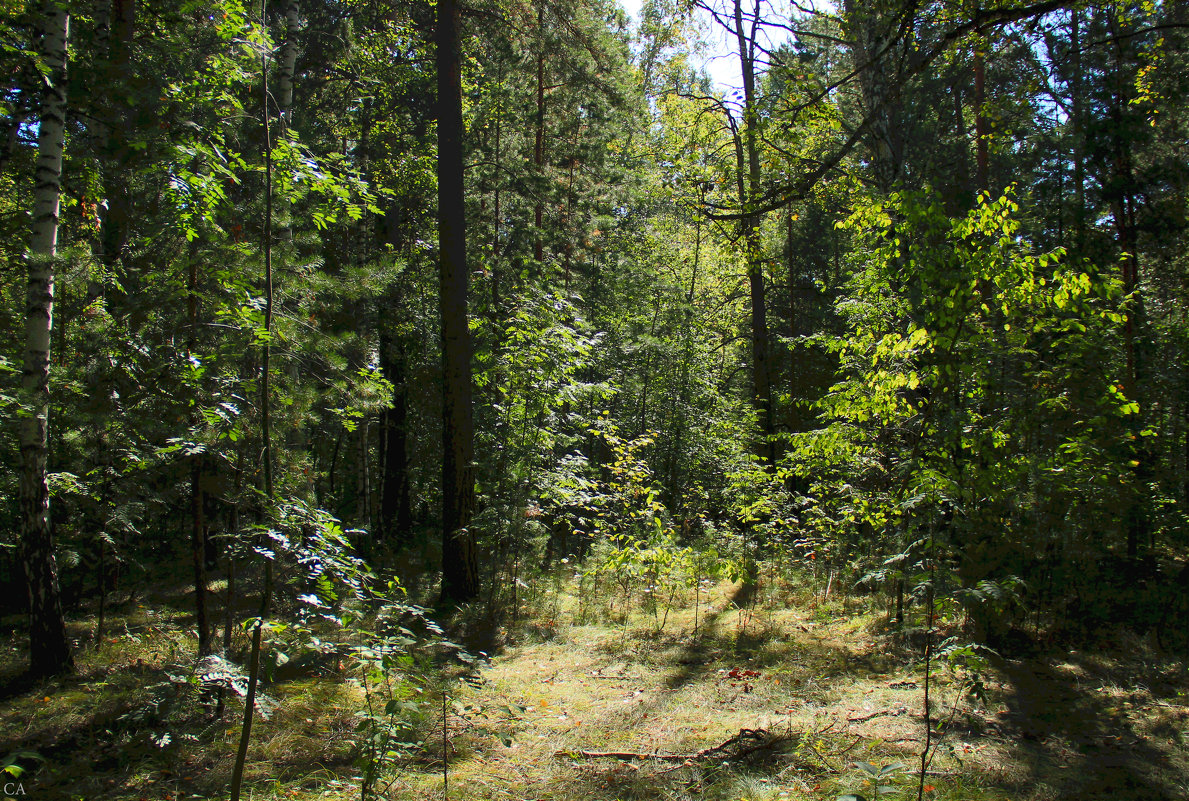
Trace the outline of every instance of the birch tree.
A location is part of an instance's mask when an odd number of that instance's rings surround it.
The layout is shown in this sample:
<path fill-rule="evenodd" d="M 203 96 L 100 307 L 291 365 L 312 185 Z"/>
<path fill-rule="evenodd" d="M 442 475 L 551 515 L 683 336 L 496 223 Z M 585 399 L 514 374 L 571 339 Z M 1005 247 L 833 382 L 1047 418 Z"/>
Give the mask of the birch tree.
<path fill-rule="evenodd" d="M 66 73 L 69 14 L 53 0 L 47 0 L 42 7 L 41 58 L 46 70 L 39 126 L 32 234 L 28 262 L 26 326 L 22 384 L 26 412 L 21 421 L 20 437 L 21 469 L 19 485 L 21 528 L 21 560 L 27 584 L 30 626 L 30 670 L 35 675 L 51 675 L 72 669 L 73 665 L 62 614 L 49 509 L 50 501 L 47 474 L 50 352 L 53 327 L 54 265 L 57 243 L 66 110 Z"/>

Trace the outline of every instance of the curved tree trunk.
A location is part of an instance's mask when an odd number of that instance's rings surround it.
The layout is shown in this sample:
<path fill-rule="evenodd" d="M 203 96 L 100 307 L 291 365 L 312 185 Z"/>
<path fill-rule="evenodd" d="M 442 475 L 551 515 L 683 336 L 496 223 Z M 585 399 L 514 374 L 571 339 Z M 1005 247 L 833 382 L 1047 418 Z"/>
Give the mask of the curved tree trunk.
<path fill-rule="evenodd" d="M 54 0 L 47 0 L 42 7 L 43 27 L 41 55 L 48 70 L 39 127 L 32 236 L 28 272 L 26 333 L 22 383 L 25 399 L 32 413 L 22 419 L 20 429 L 21 469 L 19 487 L 21 518 L 21 558 L 28 589 L 30 632 L 30 670 L 37 676 L 51 675 L 73 668 L 61 607 L 50 517 L 47 472 L 50 358 L 54 288 L 54 259 L 56 252 L 67 99 L 66 94 L 66 69 L 69 16 Z"/>

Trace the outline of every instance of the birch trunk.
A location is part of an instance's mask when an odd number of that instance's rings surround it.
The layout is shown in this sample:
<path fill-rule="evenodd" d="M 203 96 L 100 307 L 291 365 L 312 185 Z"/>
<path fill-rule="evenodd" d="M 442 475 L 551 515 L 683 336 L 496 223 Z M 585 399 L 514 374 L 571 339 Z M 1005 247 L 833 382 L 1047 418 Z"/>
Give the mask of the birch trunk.
<path fill-rule="evenodd" d="M 300 29 L 300 0 L 288 0 L 285 5 L 285 14 L 286 36 L 280 52 L 277 88 L 277 102 L 283 126 L 288 127 L 290 123 L 291 110 L 293 105 L 294 81 L 297 53 L 297 39 Z"/>
<path fill-rule="evenodd" d="M 50 517 L 47 472 L 50 358 L 54 288 L 54 259 L 56 252 L 67 99 L 66 94 L 66 67 L 69 14 L 53 0 L 48 0 L 42 5 L 43 27 L 41 55 L 48 69 L 40 116 L 32 234 L 28 272 L 26 329 L 22 389 L 30 414 L 21 420 L 20 433 L 21 469 L 19 487 L 21 518 L 21 559 L 28 590 L 30 630 L 30 667 L 32 674 L 44 677 L 73 668 L 61 607 Z"/>

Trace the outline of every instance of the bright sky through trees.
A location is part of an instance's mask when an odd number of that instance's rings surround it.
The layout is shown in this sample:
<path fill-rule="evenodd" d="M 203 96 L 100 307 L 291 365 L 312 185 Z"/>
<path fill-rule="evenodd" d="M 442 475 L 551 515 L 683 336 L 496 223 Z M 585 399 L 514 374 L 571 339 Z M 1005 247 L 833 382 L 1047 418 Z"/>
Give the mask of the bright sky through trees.
<path fill-rule="evenodd" d="M 698 16 L 703 33 L 704 52 L 691 54 L 691 63 L 701 66 L 707 71 L 715 85 L 720 91 L 726 93 L 741 86 L 741 81 L 737 51 L 722 29 L 718 27 L 706 12 L 699 11 Z M 622 5 L 633 20 L 633 24 L 638 24 L 643 0 L 622 0 Z"/>

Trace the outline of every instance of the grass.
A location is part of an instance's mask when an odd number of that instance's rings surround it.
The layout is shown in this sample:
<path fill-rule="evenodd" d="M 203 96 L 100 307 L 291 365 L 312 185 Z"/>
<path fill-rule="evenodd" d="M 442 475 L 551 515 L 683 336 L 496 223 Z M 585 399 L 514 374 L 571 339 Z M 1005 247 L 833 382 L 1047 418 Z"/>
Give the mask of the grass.
<path fill-rule="evenodd" d="M 668 615 L 618 603 L 610 616 L 606 599 L 576 598 L 571 585 L 554 585 L 522 610 L 517 623 L 486 633 L 493 655 L 473 682 L 448 681 L 444 739 L 439 683 L 420 690 L 422 746 L 385 779 L 387 799 L 442 798 L 443 752 L 449 757 L 450 798 L 588 801 L 643 799 L 709 799 L 713 801 L 832 799 L 845 792 L 864 792 L 859 760 L 876 766 L 903 763 L 886 798 L 916 798 L 915 769 L 924 739 L 920 656 L 884 630 L 885 618 L 861 597 L 823 597 L 813 588 L 767 578 L 752 596 L 725 582 L 703 593 L 696 624 L 692 598 L 678 599 Z M 1161 654 L 1146 640 L 1123 634 L 1099 648 L 1016 658 L 1005 654 L 985 676 L 986 704 L 961 697 L 957 678 L 940 670 L 933 690 L 936 716 L 947 721 L 927 781 L 926 797 L 938 801 L 1040 801 L 1044 799 L 1189 798 L 1189 679 L 1184 665 Z M 77 675 L 23 688 L 9 680 L 0 707 L 0 751 L 34 750 L 44 759 L 24 778 L 28 798 L 112 801 L 225 797 L 241 712 L 233 703 L 220 721 L 185 677 L 195 649 L 184 604 L 148 602 L 112 610 L 107 636 L 97 648 L 80 649 Z M 279 704 L 270 719 L 257 721 L 247 773 L 252 799 L 348 799 L 359 795 L 356 726 L 364 700 L 358 673 L 346 663 L 294 675 L 265 689 Z M 685 761 L 596 757 L 582 752 L 694 755 L 734 738 L 742 730 L 759 731 L 709 756 Z M 0 676 L 13 679 L 19 670 L 20 644 L 14 636 L 4 646 Z M 72 635 L 84 640 L 95 621 L 72 620 Z"/>

